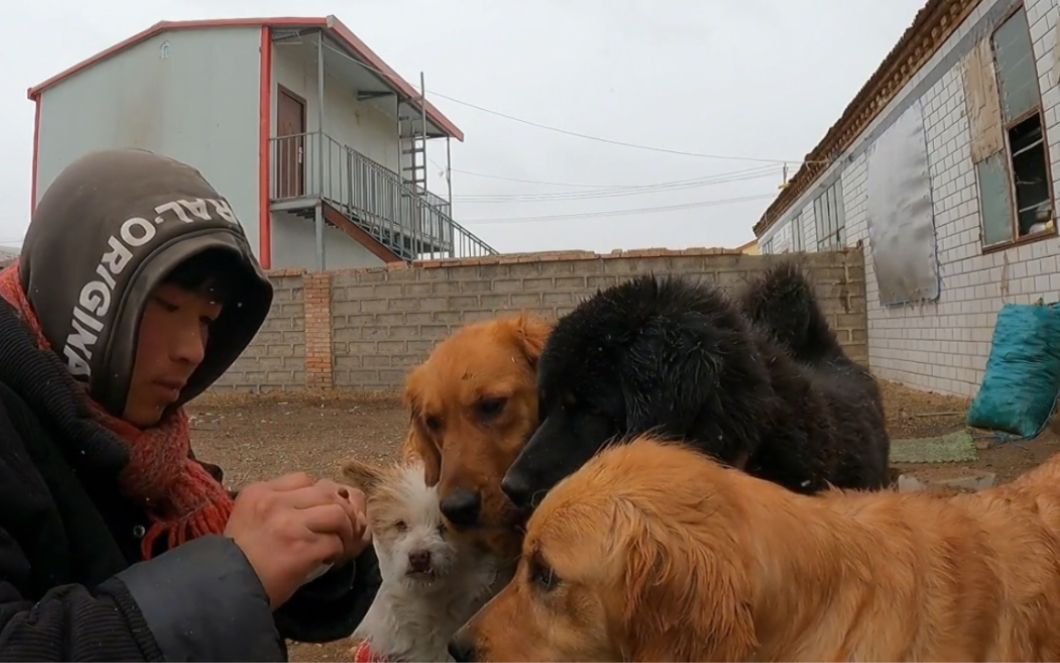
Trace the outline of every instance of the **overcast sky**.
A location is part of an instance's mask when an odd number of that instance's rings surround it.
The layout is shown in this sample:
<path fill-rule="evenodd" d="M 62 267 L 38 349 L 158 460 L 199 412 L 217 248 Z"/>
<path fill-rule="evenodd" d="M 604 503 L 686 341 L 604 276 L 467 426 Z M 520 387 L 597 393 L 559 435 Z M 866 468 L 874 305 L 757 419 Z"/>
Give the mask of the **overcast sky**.
<path fill-rule="evenodd" d="M 124 0 L 35 0 L 12 4 L 10 28 L 0 47 L 0 118 L 6 128 L 0 135 L 4 158 L 0 188 L 0 244 L 18 244 L 28 222 L 33 112 L 25 90 L 67 67 L 159 21 L 226 17 L 335 14 L 407 80 L 417 83 L 420 70 L 425 70 L 429 98 L 467 134 L 465 144 L 453 142 L 454 217 L 501 251 L 720 246 L 734 247 L 753 238 L 752 227 L 777 191 L 785 159 L 792 169 L 813 148 L 910 24 L 923 0 L 429 0 L 155 0 L 147 4 Z M 444 195 L 444 141 L 431 146 L 430 188 Z M 658 149 L 638 149 L 568 135 L 504 118 L 497 113 L 576 133 Z"/>

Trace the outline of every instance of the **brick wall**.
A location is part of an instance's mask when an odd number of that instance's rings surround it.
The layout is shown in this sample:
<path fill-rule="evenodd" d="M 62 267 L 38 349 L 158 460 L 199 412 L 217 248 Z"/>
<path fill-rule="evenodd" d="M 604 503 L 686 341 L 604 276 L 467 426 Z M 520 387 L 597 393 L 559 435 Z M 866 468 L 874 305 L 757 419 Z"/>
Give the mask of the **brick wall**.
<path fill-rule="evenodd" d="M 304 389 L 309 385 L 306 368 L 305 301 L 303 291 L 304 275 L 299 271 L 275 271 L 270 275 L 274 286 L 274 298 L 268 318 L 252 343 L 215 385 L 213 389 L 232 389 L 244 391 L 259 391 L 283 389 Z"/>
<path fill-rule="evenodd" d="M 305 274 L 295 271 L 274 272 L 278 298 L 266 326 L 217 387 L 252 390 L 306 388 L 315 389 L 400 390 L 409 369 L 425 359 L 433 345 L 464 324 L 493 318 L 502 313 L 524 311 L 553 319 L 564 314 L 595 291 L 641 273 L 688 275 L 729 288 L 737 287 L 776 259 L 713 249 L 679 251 L 649 250 L 600 255 L 584 252 L 541 254 L 422 263 L 415 266 Z M 868 362 L 864 262 L 859 250 L 806 256 L 806 267 L 813 279 L 821 305 L 848 352 L 858 361 Z M 279 346 L 291 343 L 285 355 Z"/>

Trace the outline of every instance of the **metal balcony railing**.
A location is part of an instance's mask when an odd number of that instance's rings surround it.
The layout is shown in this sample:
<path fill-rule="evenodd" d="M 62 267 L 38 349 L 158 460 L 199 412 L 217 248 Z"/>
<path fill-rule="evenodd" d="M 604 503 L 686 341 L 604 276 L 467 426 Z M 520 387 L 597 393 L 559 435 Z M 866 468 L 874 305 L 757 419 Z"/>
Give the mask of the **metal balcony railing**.
<path fill-rule="evenodd" d="M 451 218 L 451 205 L 428 190 L 418 194 L 396 173 L 321 132 L 306 133 L 272 138 L 270 142 L 271 158 L 270 199 L 274 202 L 320 199 L 326 200 L 345 214 L 359 227 L 407 260 L 471 257 L 494 255 L 498 252 Z"/>

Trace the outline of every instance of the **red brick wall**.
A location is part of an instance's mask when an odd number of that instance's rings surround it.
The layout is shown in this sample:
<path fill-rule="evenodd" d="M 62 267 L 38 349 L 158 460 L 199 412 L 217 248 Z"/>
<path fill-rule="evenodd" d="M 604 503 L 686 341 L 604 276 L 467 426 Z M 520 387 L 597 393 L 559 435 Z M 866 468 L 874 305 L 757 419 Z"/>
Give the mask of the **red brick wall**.
<path fill-rule="evenodd" d="M 331 320 L 331 274 L 327 272 L 320 273 L 308 273 L 303 276 L 303 294 L 305 305 L 305 337 L 306 387 L 312 389 L 329 389 L 333 387 L 332 331 Z"/>

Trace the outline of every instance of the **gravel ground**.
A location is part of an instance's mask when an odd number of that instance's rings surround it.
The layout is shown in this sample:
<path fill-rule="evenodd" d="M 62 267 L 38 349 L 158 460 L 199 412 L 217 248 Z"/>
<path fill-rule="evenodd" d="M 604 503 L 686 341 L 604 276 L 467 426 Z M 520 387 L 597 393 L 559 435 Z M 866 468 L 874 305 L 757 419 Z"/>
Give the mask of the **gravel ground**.
<path fill-rule="evenodd" d="M 290 471 L 305 471 L 316 477 L 338 478 L 341 461 L 352 456 L 382 463 L 395 457 L 407 427 L 407 415 L 394 395 L 333 394 L 321 395 L 297 394 L 272 394 L 256 396 L 207 394 L 191 408 L 193 441 L 197 455 L 226 469 L 226 483 L 233 487 L 274 477 Z M 892 383 L 882 383 L 888 429 L 894 439 L 937 435 L 962 429 L 969 400 L 914 391 Z M 927 466 L 922 464 L 895 468 L 927 480 L 960 476 L 976 470 L 995 472 L 999 482 L 1007 481 L 1035 466 L 1060 449 L 1060 438 L 1051 429 L 1034 441 L 1023 443 L 996 443 L 981 452 L 976 464 Z M 291 661 L 330 661 L 349 660 L 347 642 L 319 645 L 291 643 Z"/>

